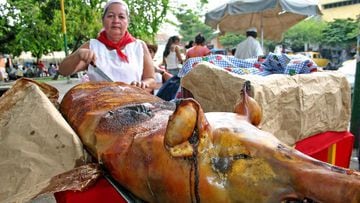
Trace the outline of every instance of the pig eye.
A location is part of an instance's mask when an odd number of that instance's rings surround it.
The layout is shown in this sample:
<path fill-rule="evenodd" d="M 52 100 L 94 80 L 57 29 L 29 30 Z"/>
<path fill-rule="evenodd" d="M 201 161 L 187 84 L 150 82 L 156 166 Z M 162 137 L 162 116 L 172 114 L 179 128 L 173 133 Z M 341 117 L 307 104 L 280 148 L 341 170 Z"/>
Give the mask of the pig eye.
<path fill-rule="evenodd" d="M 211 159 L 211 161 L 213 168 L 217 171 L 222 172 L 220 173 L 225 173 L 230 169 L 231 169 L 233 161 L 235 161 L 241 159 L 251 159 L 251 157 L 249 155 L 245 154 L 238 154 L 231 157 L 216 157 Z"/>
<path fill-rule="evenodd" d="M 245 159 L 250 159 L 251 157 L 249 155 L 245 154 L 236 154 L 238 155 L 234 155 L 233 158 L 234 160 Z"/>
<path fill-rule="evenodd" d="M 132 106 L 128 106 L 123 108 L 134 112 L 135 113 L 141 114 L 145 114 L 149 116 L 152 116 L 152 112 L 150 108 L 148 106 L 144 105 L 136 105 Z"/>
<path fill-rule="evenodd" d="M 213 169 L 222 173 L 226 173 L 231 167 L 232 163 L 232 160 L 228 157 L 214 157 L 216 158 L 212 158 L 211 161 L 213 168 Z"/>

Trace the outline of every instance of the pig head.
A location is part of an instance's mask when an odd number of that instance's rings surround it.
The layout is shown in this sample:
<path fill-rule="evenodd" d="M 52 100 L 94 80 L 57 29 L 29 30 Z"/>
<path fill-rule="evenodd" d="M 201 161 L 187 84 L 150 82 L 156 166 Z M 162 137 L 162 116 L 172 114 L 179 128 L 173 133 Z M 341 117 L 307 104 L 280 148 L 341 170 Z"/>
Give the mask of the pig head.
<path fill-rule="evenodd" d="M 271 134 L 260 130 L 251 124 L 241 115 L 234 113 L 216 112 L 204 114 L 199 104 L 194 100 L 190 99 L 178 101 L 174 103 L 164 101 L 137 88 L 121 83 L 87 83 L 76 86 L 67 93 L 61 103 L 61 111 L 65 117 L 94 157 L 103 164 L 115 179 L 135 195 L 147 202 L 280 202 L 286 200 L 312 200 L 318 202 L 360 202 L 360 176 L 358 172 L 333 166 L 311 158 L 282 143 Z"/>

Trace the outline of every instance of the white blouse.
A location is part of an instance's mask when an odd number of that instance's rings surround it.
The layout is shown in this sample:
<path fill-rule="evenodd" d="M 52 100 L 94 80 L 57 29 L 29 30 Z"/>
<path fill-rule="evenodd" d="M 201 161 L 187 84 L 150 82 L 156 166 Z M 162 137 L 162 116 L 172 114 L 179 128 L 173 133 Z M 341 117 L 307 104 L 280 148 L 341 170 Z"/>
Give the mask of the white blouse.
<path fill-rule="evenodd" d="M 123 51 L 125 55 L 127 55 L 129 63 L 121 60 L 117 54 L 116 50 L 110 50 L 102 43 L 96 39 L 90 39 L 90 50 L 94 51 L 96 55 L 96 66 L 99 68 L 108 76 L 114 81 L 124 82 L 129 84 L 133 81 L 141 81 L 143 73 L 144 57 L 144 52 L 142 42 L 141 40 L 137 40 L 126 45 Z M 94 67 L 89 64 L 87 73 L 90 81 L 105 81 L 105 79 L 94 71 Z"/>
<path fill-rule="evenodd" d="M 179 64 L 180 64 L 177 57 L 176 52 L 175 50 L 177 46 L 175 44 L 174 51 L 170 51 L 169 55 L 165 58 L 166 66 L 168 70 L 174 69 L 178 69 Z"/>

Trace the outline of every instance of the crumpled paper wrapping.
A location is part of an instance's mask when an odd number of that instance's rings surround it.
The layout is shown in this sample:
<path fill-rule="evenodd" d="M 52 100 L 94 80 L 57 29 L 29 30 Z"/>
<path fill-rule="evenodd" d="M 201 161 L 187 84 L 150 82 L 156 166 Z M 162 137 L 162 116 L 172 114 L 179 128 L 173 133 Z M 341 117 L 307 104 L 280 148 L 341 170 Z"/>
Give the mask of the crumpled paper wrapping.
<path fill-rule="evenodd" d="M 232 112 L 236 103 L 240 98 L 240 92 L 246 79 L 251 82 L 251 95 L 260 105 L 262 109 L 263 117 L 259 126 L 262 130 L 270 132 L 283 142 L 289 145 L 293 145 L 298 141 L 321 132 L 332 131 L 346 131 L 349 125 L 351 110 L 351 92 L 349 84 L 345 76 L 341 73 L 336 71 L 326 72 L 317 72 L 309 74 L 303 74 L 291 76 L 287 75 L 277 74 L 267 76 L 249 75 L 239 75 L 231 73 L 219 68 L 208 62 L 202 62 L 193 68 L 181 81 L 181 85 L 192 93 L 194 97 L 201 105 L 205 112 Z"/>
<path fill-rule="evenodd" d="M 47 85 L 40 86 L 33 82 L 22 79 L 16 82 L 11 89 L 6 92 L 0 99 L 0 196 L 0 202 L 26 202 L 33 198 L 48 186 L 50 180 L 55 176 L 70 170 L 77 166 L 84 164 L 85 159 L 85 155 L 82 144 L 78 137 L 59 112 L 51 102 L 56 100 L 53 96 L 50 101 L 46 95 L 59 96 L 56 89 Z M 46 90 L 47 94 L 40 90 Z"/>

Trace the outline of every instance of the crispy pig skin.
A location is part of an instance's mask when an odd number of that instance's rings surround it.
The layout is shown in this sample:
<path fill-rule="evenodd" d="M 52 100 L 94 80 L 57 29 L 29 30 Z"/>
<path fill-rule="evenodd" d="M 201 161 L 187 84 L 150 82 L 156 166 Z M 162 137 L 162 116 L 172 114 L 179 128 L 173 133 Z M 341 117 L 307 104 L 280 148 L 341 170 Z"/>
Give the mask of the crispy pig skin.
<path fill-rule="evenodd" d="M 234 113 L 224 112 L 203 113 L 201 107 L 195 100 L 189 99 L 180 101 L 176 104 L 164 101 L 138 88 L 121 83 L 113 83 L 103 82 L 81 84 L 71 89 L 64 97 L 61 104 L 61 112 L 81 138 L 83 142 L 95 158 L 104 165 L 116 180 L 138 197 L 147 202 L 278 202 L 285 200 L 299 200 L 310 199 L 316 202 L 360 202 L 360 176 L 358 172 L 334 166 L 315 160 L 284 144 L 269 133 L 260 130 L 248 122 L 245 117 Z"/>

